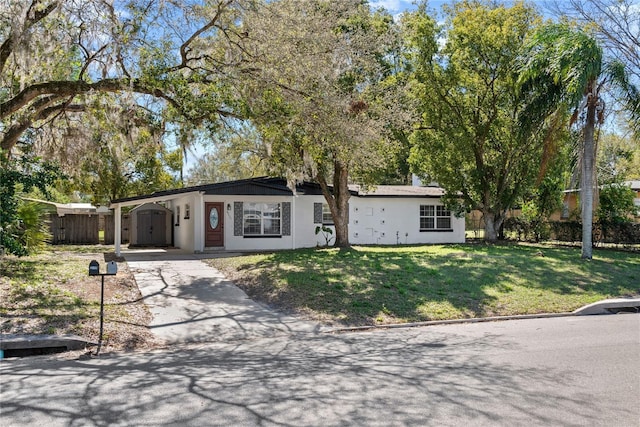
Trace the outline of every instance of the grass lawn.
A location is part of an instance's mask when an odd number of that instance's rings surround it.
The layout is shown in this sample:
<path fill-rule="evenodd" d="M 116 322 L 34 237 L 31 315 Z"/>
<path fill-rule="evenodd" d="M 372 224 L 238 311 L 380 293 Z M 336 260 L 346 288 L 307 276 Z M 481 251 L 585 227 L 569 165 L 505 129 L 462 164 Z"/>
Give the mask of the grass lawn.
<path fill-rule="evenodd" d="M 97 342 L 99 331 L 100 289 L 100 277 L 88 277 L 88 265 L 93 258 L 101 263 L 101 270 L 105 271 L 105 258 L 112 258 L 107 252 L 113 248 L 106 246 L 90 246 L 52 246 L 40 253 L 26 257 L 0 256 L 0 333 L 27 334 L 73 334 Z M 153 338 L 147 327 L 152 317 L 142 301 L 138 288 L 125 263 L 118 262 L 118 275 L 105 277 L 105 317 L 104 330 L 105 348 L 124 349 L 143 348 L 152 345 Z"/>
<path fill-rule="evenodd" d="M 286 311 L 297 312 L 321 321 L 346 325 L 364 325 L 519 314 L 566 312 L 605 298 L 635 295 L 640 295 L 640 256 L 636 253 L 594 249 L 593 261 L 580 260 L 580 249 L 545 246 L 476 244 L 403 247 L 354 247 L 348 250 L 328 249 L 309 249 L 214 259 L 207 261 L 222 271 L 255 299 Z"/>

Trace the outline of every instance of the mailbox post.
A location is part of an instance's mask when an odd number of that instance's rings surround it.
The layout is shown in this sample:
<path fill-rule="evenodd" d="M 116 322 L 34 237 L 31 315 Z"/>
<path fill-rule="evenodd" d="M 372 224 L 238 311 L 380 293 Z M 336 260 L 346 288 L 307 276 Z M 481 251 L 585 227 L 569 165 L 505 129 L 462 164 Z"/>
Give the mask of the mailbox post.
<path fill-rule="evenodd" d="M 101 276 L 101 289 L 100 312 L 100 325 L 98 345 L 96 352 L 96 356 L 100 352 L 103 340 L 104 307 L 104 277 L 108 275 L 117 275 L 117 266 L 116 262 L 112 261 L 108 263 L 107 262 L 106 273 L 100 273 L 100 266 L 97 260 L 92 260 L 89 265 L 89 276 Z"/>

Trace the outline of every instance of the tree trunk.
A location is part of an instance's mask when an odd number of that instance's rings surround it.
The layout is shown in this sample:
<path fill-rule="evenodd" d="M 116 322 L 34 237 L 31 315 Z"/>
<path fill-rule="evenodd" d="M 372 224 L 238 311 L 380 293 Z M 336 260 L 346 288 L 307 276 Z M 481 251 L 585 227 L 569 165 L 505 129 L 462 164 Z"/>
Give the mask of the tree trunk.
<path fill-rule="evenodd" d="M 596 108 L 598 101 L 597 95 L 594 90 L 588 95 L 586 120 L 584 130 L 583 158 L 581 176 L 581 209 L 582 231 L 582 253 L 581 255 L 583 259 L 592 259 L 592 237 L 594 184 L 593 180 L 594 174 L 594 159 L 595 155 L 594 142 L 594 135 L 596 115 Z"/>
<path fill-rule="evenodd" d="M 494 242 L 498 240 L 498 236 L 504 219 L 504 215 L 499 214 L 497 215 L 492 212 L 483 211 L 483 219 L 485 226 L 485 233 L 484 240 Z"/>
<path fill-rule="evenodd" d="M 350 246 L 349 240 L 348 229 L 349 210 L 348 201 L 350 197 L 350 193 L 348 187 L 348 167 L 339 161 L 334 161 L 333 186 L 332 191 L 329 190 L 325 175 L 319 173 L 316 179 L 320 185 L 324 196 L 331 212 L 334 223 L 335 231 L 335 247 L 345 248 Z"/>
<path fill-rule="evenodd" d="M 348 224 L 346 220 L 340 219 L 334 223 L 336 235 L 336 238 L 334 246 L 336 247 L 345 248 L 350 246 L 348 235 Z"/>

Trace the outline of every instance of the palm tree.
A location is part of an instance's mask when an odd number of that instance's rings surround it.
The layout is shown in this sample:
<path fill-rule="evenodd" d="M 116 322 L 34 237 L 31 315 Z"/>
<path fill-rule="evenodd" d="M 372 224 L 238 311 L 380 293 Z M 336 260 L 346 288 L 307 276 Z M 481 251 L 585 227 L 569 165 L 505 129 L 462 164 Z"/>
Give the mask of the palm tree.
<path fill-rule="evenodd" d="M 534 33 L 526 45 L 521 64 L 519 81 L 522 94 L 527 103 L 523 116 L 525 125 L 528 129 L 533 129 L 545 122 L 561 126 L 569 120 L 570 125 L 574 124 L 579 116 L 584 112 L 583 130 L 581 185 L 582 253 L 582 259 L 592 259 L 592 236 L 594 185 L 595 180 L 594 171 L 595 148 L 594 137 L 596 123 L 602 121 L 604 105 L 601 95 L 601 91 L 608 81 L 603 72 L 604 68 L 602 50 L 595 39 L 583 31 L 564 24 L 551 24 L 543 26 Z"/>

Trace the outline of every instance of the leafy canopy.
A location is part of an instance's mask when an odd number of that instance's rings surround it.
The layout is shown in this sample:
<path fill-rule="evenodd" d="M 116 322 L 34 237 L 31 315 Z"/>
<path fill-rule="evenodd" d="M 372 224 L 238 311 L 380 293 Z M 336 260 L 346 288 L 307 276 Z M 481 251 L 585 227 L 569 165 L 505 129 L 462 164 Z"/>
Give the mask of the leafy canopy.
<path fill-rule="evenodd" d="M 405 16 L 403 23 L 409 61 L 414 67 L 411 79 L 411 93 L 418 102 L 421 120 L 417 129 L 413 134 L 410 161 L 412 168 L 425 182 L 436 181 L 446 190 L 449 204 L 459 213 L 465 208 L 482 210 L 485 221 L 487 238 L 494 239 L 508 209 L 534 184 L 542 152 L 541 135 L 537 132 L 520 133 L 520 119 L 523 103 L 518 87 L 517 61 L 521 53 L 521 48 L 529 33 L 539 21 L 539 17 L 533 8 L 518 1 L 511 7 L 483 1 L 460 1 L 446 8 L 447 21 L 442 27 L 430 16 L 424 3 L 416 11 Z"/>

